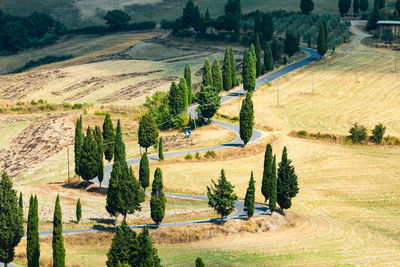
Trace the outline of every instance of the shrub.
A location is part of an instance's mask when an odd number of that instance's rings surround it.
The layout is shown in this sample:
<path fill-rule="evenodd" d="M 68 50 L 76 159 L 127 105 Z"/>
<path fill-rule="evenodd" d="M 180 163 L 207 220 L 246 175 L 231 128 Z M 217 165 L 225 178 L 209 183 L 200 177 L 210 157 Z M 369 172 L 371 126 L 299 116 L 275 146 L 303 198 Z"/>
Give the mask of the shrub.
<path fill-rule="evenodd" d="M 66 108 L 70 108 L 70 104 L 68 103 L 63 103 L 63 107 Z"/>
<path fill-rule="evenodd" d="M 394 37 L 391 29 L 385 29 L 382 34 L 382 40 L 389 42 L 392 42 L 394 39 Z"/>
<path fill-rule="evenodd" d="M 351 139 L 353 143 L 360 143 L 366 139 L 367 137 L 367 130 L 363 125 L 359 125 L 356 123 L 355 123 L 349 132 L 350 134 L 350 139 Z"/>
<path fill-rule="evenodd" d="M 195 157 L 197 160 L 200 160 L 200 156 L 199 152 L 196 152 Z"/>
<path fill-rule="evenodd" d="M 192 155 L 191 154 L 188 154 L 185 156 L 185 160 L 191 160 L 192 159 Z"/>
<path fill-rule="evenodd" d="M 39 102 L 38 100 L 39 104 L 43 104 L 44 102 L 44 100 L 40 99 L 39 98 Z"/>
<path fill-rule="evenodd" d="M 86 109 L 84 109 L 84 115 L 87 115 L 88 113 Z"/>
<path fill-rule="evenodd" d="M 81 109 L 83 106 L 83 104 L 77 103 L 76 102 L 73 106 L 73 109 Z"/>
<path fill-rule="evenodd" d="M 211 151 L 207 151 L 205 155 L 205 158 L 209 159 L 209 158 L 213 157 L 211 158 L 215 158 L 216 157 L 216 153 L 212 150 Z"/>
<path fill-rule="evenodd" d="M 380 124 L 376 125 L 374 129 L 372 131 L 373 136 L 373 140 L 376 144 L 380 144 L 382 141 L 386 128 L 386 127 L 383 126 L 381 122 Z"/>
<path fill-rule="evenodd" d="M 297 136 L 300 137 L 306 137 L 307 136 L 307 132 L 305 130 L 301 130 L 297 132 Z"/>
<path fill-rule="evenodd" d="M 40 106 L 40 108 L 38 108 L 42 111 L 45 110 L 46 107 L 44 106 Z"/>
<path fill-rule="evenodd" d="M 32 106 L 35 106 L 36 104 L 35 100 L 32 100 L 31 103 Z"/>

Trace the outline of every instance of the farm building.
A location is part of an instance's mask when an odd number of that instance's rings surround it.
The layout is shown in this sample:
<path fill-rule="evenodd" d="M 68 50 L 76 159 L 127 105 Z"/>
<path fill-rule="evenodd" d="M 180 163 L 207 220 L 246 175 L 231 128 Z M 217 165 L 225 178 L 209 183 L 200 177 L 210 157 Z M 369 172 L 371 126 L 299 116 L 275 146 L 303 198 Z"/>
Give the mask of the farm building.
<path fill-rule="evenodd" d="M 381 20 L 377 22 L 378 27 L 380 32 L 380 38 L 382 37 L 382 33 L 383 33 L 385 29 L 391 29 L 392 32 L 394 36 L 400 36 L 400 21 L 387 21 Z"/>

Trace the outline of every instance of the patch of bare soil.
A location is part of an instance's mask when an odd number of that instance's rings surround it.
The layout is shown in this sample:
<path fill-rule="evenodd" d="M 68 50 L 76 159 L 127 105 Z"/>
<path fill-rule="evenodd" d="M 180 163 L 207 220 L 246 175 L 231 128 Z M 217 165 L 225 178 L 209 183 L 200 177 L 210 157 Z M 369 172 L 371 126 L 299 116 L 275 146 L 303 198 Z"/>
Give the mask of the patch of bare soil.
<path fill-rule="evenodd" d="M 178 77 L 171 77 L 167 78 L 162 78 L 145 81 L 132 85 L 123 88 L 99 100 L 99 102 L 104 103 L 109 103 L 121 100 L 131 100 L 140 96 L 145 95 L 152 91 L 153 89 L 158 87 L 166 83 L 169 83 L 178 79 Z"/>
<path fill-rule="evenodd" d="M 0 151 L 0 161 L 2 162 L 3 168 L 5 168 L 9 175 L 16 176 L 20 174 L 25 170 L 57 153 L 69 145 L 73 144 L 74 132 L 72 125 L 70 125 L 69 115 L 55 115 L 32 124 L 22 131 L 10 144 L 9 149 Z"/>
<path fill-rule="evenodd" d="M 2 88 L 0 91 L 0 99 L 10 99 L 14 100 L 17 99 L 21 99 L 27 96 L 31 93 L 35 91 L 40 91 L 43 87 L 45 85 L 54 80 L 59 79 L 65 78 L 66 74 L 60 70 L 53 70 L 55 71 L 37 72 L 31 72 L 19 74 L 12 75 L 8 75 L 0 76 L 0 88 Z"/>
<path fill-rule="evenodd" d="M 67 101 L 71 101 L 76 100 L 85 96 L 102 88 L 107 85 L 116 83 L 133 78 L 137 77 L 146 76 L 157 73 L 163 72 L 163 70 L 155 70 L 153 71 L 145 72 L 131 73 L 115 75 L 98 77 L 92 77 L 91 79 L 85 80 L 63 89 L 62 91 L 53 91 L 52 94 L 55 95 L 62 95 L 62 92 L 66 93 L 77 90 L 82 88 L 86 88 L 85 90 L 78 93 L 66 99 Z"/>
<path fill-rule="evenodd" d="M 13 115 L 8 115 L 2 114 L 0 117 L 0 125 L 6 125 L 19 122 L 22 121 L 27 121 L 39 119 L 42 116 L 40 115 L 17 115 L 19 116 Z"/>
<path fill-rule="evenodd" d="M 192 147 L 195 145 L 194 139 L 192 138 L 184 138 L 182 133 L 177 133 L 179 134 L 167 135 L 163 135 L 163 144 L 164 148 L 177 150 L 185 148 Z"/>

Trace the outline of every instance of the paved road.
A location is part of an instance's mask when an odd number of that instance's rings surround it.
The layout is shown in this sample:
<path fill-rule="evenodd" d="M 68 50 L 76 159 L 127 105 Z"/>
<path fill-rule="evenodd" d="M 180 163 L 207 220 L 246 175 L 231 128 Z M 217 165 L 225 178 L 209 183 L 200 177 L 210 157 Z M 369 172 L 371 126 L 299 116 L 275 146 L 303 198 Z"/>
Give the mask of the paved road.
<path fill-rule="evenodd" d="M 364 26 L 368 23 L 367 22 L 366 20 L 360 20 L 358 21 L 351 21 L 351 31 L 358 36 L 351 42 L 350 46 L 346 47 L 346 51 L 349 49 L 360 45 L 361 40 L 368 37 L 372 37 L 373 36 L 363 31 L 356 26 Z"/>

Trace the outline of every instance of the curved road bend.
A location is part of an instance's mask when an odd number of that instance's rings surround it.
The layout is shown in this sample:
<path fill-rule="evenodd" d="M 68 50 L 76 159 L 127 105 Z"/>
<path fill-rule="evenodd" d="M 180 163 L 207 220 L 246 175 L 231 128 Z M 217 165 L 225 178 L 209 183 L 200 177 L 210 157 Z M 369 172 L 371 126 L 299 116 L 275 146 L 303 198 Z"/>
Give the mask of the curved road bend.
<path fill-rule="evenodd" d="M 306 58 L 284 67 L 270 74 L 260 78 L 256 82 L 256 89 L 265 83 L 273 81 L 289 73 L 313 62 L 318 59 L 318 55 L 316 51 L 306 48 L 300 48 L 310 55 Z M 204 152 L 210 150 L 215 150 L 233 147 L 241 146 L 243 143 L 239 136 L 239 126 L 237 125 L 213 119 L 213 122 L 223 127 L 236 133 L 237 135 L 236 139 L 228 143 L 204 148 L 193 149 L 182 151 L 164 153 L 164 157 L 174 157 L 199 152 Z M 236 212 L 232 215 L 225 218 L 225 220 L 229 220 L 243 218 L 247 217 L 246 213 L 244 210 L 244 201 L 235 201 L 235 208 Z M 213 219 L 198 220 L 167 223 L 161 223 L 160 226 L 173 226 L 194 224 L 220 221 L 218 217 Z M 62 234 L 72 234 L 87 233 L 103 231 L 111 231 L 116 229 L 113 226 L 108 228 L 90 229 L 84 229 L 64 230 Z M 245 95 L 244 87 L 239 87 L 238 89 L 225 95 L 221 99 L 221 103 L 225 103 L 231 101 L 236 98 Z M 166 196 L 187 199 L 203 201 L 209 201 L 206 196 L 187 195 L 181 194 L 165 193 Z M 112 169 L 112 164 L 105 166 L 104 173 L 104 179 L 102 184 L 107 187 L 109 183 L 110 176 Z M 269 210 L 265 205 L 257 203 L 256 202 L 254 215 L 266 214 Z M 254 129 L 250 142 L 255 142 L 263 137 L 263 132 Z M 128 164 L 131 165 L 139 164 L 141 158 L 127 159 Z M 154 224 L 144 224 L 140 225 L 133 225 L 129 227 L 133 228 L 154 227 Z M 40 232 L 40 236 L 51 236 L 53 231 Z M 149 160 L 158 160 L 158 155 L 150 155 Z M 95 178 L 94 183 L 98 184 L 99 182 Z"/>

